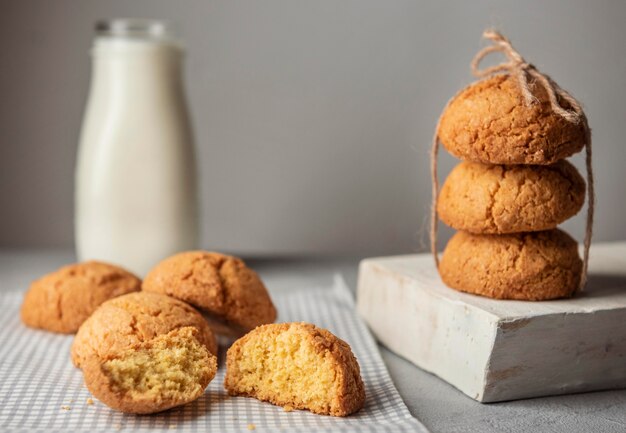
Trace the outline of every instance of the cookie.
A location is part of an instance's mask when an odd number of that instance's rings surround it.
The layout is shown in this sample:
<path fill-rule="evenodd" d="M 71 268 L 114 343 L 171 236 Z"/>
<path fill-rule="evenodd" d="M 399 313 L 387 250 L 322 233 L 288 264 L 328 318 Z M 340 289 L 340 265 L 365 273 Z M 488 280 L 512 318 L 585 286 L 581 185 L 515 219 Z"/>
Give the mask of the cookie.
<path fill-rule="evenodd" d="M 442 116 L 438 134 L 442 144 L 451 154 L 461 159 L 470 161 L 495 164 L 550 164 L 579 152 L 585 144 L 585 132 L 582 124 L 571 123 L 552 111 L 543 86 L 531 84 L 531 91 L 537 98 L 537 103 L 526 107 L 516 78 L 505 75 L 496 75 L 471 85 L 462 91 L 450 104 Z M 566 101 L 561 101 L 564 108 L 568 108 Z"/>
<path fill-rule="evenodd" d="M 365 392 L 358 363 L 348 344 L 328 331 L 307 323 L 283 323 L 260 326 L 235 342 L 227 352 L 227 368 L 224 385 L 229 394 L 252 397 L 290 409 L 305 409 L 318 414 L 338 416 L 346 416 L 359 410 L 363 406 L 365 399 Z"/>
<path fill-rule="evenodd" d="M 487 165 L 479 163 L 463 162 L 454 168 L 443 185 L 437 202 L 437 212 L 442 221 L 453 228 L 479 234 L 502 234 L 552 229 L 580 211 L 585 199 L 585 182 L 573 165 L 566 161 L 560 161 L 554 164 L 545 166 L 518 166 Z"/>
<path fill-rule="evenodd" d="M 462 291 L 492 298 L 537 301 L 573 296 L 579 286 L 582 268 L 582 262 L 579 257 L 577 243 L 566 233 L 558 229 L 547 231 L 501 235 L 478 235 L 460 231 L 455 234 L 447 244 L 440 262 L 439 271 L 442 279 L 449 287 Z"/>
<path fill-rule="evenodd" d="M 78 331 L 72 345 L 71 352 L 73 363 L 80 368 L 85 360 L 92 356 L 106 359 L 116 355 L 132 346 L 152 339 L 159 335 L 168 333 L 179 328 L 194 326 L 198 331 L 196 338 L 213 354 L 217 354 L 217 346 L 215 338 L 206 321 L 195 309 L 183 302 L 164 295 L 144 292 L 137 292 L 112 299 L 102 304 L 83 324 Z"/>
<path fill-rule="evenodd" d="M 74 333 L 99 305 L 112 298 L 128 293 L 140 290 L 141 282 L 136 276 L 117 266 L 94 261 L 89 261 L 65 266 L 33 282 L 25 295 L 21 310 L 21 318 L 24 324 L 30 327 L 61 333 Z"/>
<path fill-rule="evenodd" d="M 199 398 L 215 375 L 217 370 L 217 359 L 197 338 L 198 330 L 193 327 L 183 327 L 131 346 L 120 352 L 105 358 L 93 356 L 86 359 L 83 368 L 85 383 L 89 391 L 97 398 L 111 408 L 127 413 L 148 414 L 162 411 L 188 403 Z"/>
<path fill-rule="evenodd" d="M 203 312 L 210 324 L 217 333 L 238 336 L 260 325 L 274 322 L 276 318 L 276 310 L 263 283 L 255 272 L 246 266 L 241 259 L 216 253 L 200 251 L 192 251 L 178 254 L 168 258 L 156 265 L 148 274 L 142 283 L 142 289 L 147 292 L 162 293 L 184 301 L 196 307 Z"/>

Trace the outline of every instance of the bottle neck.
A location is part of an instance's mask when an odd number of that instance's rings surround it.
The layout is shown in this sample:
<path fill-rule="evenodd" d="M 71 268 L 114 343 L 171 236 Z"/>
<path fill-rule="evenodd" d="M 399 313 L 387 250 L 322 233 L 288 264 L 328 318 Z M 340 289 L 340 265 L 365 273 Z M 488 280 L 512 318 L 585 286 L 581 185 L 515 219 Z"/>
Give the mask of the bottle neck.
<path fill-rule="evenodd" d="M 93 69 L 93 85 L 105 87 L 111 89 L 122 89 L 130 94 L 147 91 L 152 88 L 157 88 L 161 93 L 168 88 L 177 88 L 181 83 L 181 75 L 183 52 L 180 46 L 172 42 L 164 41 L 156 41 L 118 37 L 100 36 L 95 39 L 91 52 Z"/>
<path fill-rule="evenodd" d="M 91 51 L 93 68 L 92 73 L 92 89 L 107 92 L 111 90 L 121 90 L 130 97 L 136 97 L 138 92 L 146 96 L 148 91 L 159 94 L 164 94 L 170 89 L 180 88 L 181 80 L 182 46 L 174 36 L 169 25 L 163 21 L 147 19 L 122 18 L 118 19 L 100 21 L 95 24 L 96 36 Z"/>

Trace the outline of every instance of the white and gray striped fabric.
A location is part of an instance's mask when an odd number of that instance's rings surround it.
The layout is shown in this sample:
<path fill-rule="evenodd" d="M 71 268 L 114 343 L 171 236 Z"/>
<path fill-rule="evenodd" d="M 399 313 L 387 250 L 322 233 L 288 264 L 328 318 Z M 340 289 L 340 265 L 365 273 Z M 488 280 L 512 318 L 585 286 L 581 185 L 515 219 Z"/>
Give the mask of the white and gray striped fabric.
<path fill-rule="evenodd" d="M 81 372 L 71 364 L 69 353 L 72 337 L 28 329 L 21 324 L 19 314 L 22 292 L 0 292 L 0 432 L 96 432 L 113 431 L 154 432 L 160 430 L 190 432 L 246 432 L 253 429 L 260 432 L 427 432 L 423 425 L 411 416 L 391 380 L 373 338 L 363 323 L 356 315 L 351 295 L 341 278 L 336 277 L 334 287 L 316 288 L 277 294 L 274 299 L 280 314 L 279 321 L 306 321 L 328 329 L 350 344 L 360 364 L 367 395 L 365 407 L 354 415 L 343 418 L 315 415 L 305 411 L 286 412 L 281 408 L 249 398 L 228 396 L 223 389 L 225 346 L 220 347 L 221 356 L 218 374 L 201 398 L 190 404 L 159 414 L 144 416 L 133 416 L 114 411 L 94 399 L 94 405 L 86 404 L 90 394 L 84 386 Z"/>

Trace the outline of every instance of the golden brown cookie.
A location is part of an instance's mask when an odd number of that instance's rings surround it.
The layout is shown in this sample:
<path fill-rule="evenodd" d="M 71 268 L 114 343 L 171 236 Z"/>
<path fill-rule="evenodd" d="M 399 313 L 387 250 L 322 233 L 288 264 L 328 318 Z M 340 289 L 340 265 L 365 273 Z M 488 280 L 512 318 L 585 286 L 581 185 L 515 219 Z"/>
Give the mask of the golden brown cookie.
<path fill-rule="evenodd" d="M 144 292 L 138 292 L 115 298 L 104 303 L 83 323 L 76 335 L 71 348 L 72 362 L 81 369 L 84 361 L 89 357 L 94 356 L 104 359 L 114 356 L 136 344 L 150 340 L 161 334 L 165 334 L 182 327 L 194 327 L 199 331 L 196 337 L 212 354 L 217 354 L 217 346 L 215 338 L 206 321 L 196 310 L 184 302 L 164 295 Z"/>
<path fill-rule="evenodd" d="M 538 102 L 529 106 L 525 105 L 517 80 L 507 75 L 496 75 L 473 84 L 464 89 L 450 104 L 443 114 L 438 133 L 441 142 L 451 154 L 461 159 L 470 161 L 495 164 L 550 164 L 579 152 L 583 148 L 585 141 L 585 133 L 582 125 L 569 122 L 552 111 L 545 90 L 541 85 L 531 85 L 531 90 L 537 98 Z M 561 102 L 567 109 L 567 103 Z"/>
<path fill-rule="evenodd" d="M 21 310 L 21 320 L 28 326 L 61 333 L 74 333 L 99 305 L 109 299 L 131 292 L 140 290 L 141 282 L 136 276 L 117 266 L 94 261 L 89 261 L 65 266 L 33 282 L 25 295 Z"/>
<path fill-rule="evenodd" d="M 290 409 L 305 409 L 318 414 L 338 416 L 346 416 L 361 409 L 365 400 L 365 392 L 358 363 L 348 344 L 328 331 L 307 323 L 283 323 L 260 326 L 235 342 L 227 352 L 227 369 L 224 386 L 230 395 L 249 396 Z"/>
<path fill-rule="evenodd" d="M 143 281 L 142 289 L 147 292 L 163 293 L 189 303 L 201 310 L 216 332 L 231 335 L 240 335 L 260 325 L 274 322 L 276 318 L 276 310 L 263 283 L 255 272 L 246 266 L 241 259 L 216 253 L 200 251 L 192 251 L 178 254 L 164 260 L 151 270 Z"/>
<path fill-rule="evenodd" d="M 441 220 L 453 228 L 479 234 L 502 234 L 552 229 L 562 222 L 575 215 L 582 207 L 585 197 L 585 182 L 573 165 L 566 161 L 560 161 L 552 165 L 542 166 L 517 166 L 488 165 L 479 163 L 463 162 L 454 168 L 446 180 L 441 190 L 437 205 L 437 211 Z"/>
<path fill-rule="evenodd" d="M 111 408 L 128 413 L 148 414 L 158 412 L 188 403 L 200 397 L 209 383 L 215 376 L 217 369 L 217 359 L 197 338 L 198 330 L 193 327 L 184 327 L 157 336 L 152 339 L 136 344 L 114 355 L 104 358 L 92 356 L 85 360 L 83 370 L 86 386 L 93 395 Z"/>
<path fill-rule="evenodd" d="M 567 297 L 575 293 L 580 282 L 583 261 L 579 257 L 577 243 L 566 233 L 558 229 L 547 231 L 502 235 L 478 235 L 460 231 L 454 235 L 447 245 L 440 262 L 439 269 L 442 280 L 450 287 L 461 291 L 498 299 L 510 299 L 536 301 Z"/>

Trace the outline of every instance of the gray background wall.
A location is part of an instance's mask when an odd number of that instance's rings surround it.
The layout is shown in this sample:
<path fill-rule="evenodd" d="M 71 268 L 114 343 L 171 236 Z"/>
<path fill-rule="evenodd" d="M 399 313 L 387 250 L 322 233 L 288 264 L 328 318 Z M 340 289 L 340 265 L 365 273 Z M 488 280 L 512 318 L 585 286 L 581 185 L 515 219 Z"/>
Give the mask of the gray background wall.
<path fill-rule="evenodd" d="M 88 54 L 95 19 L 120 16 L 165 18 L 175 22 L 189 49 L 186 67 L 187 89 L 195 126 L 200 170 L 204 246 L 248 255 L 291 254 L 384 254 L 416 251 L 423 248 L 430 195 L 428 148 L 436 119 L 447 98 L 471 81 L 468 63 L 481 46 L 480 35 L 485 27 L 495 25 L 507 34 L 522 53 L 584 102 L 593 129 L 598 195 L 596 241 L 626 239 L 624 111 L 626 96 L 626 1 L 458 1 L 342 0 L 191 1 L 119 0 L 102 2 L 18 0 L 1 2 L 0 35 L 0 246 L 70 246 L 73 241 L 73 171 L 77 140 L 90 74 Z M 584 219 L 580 215 L 564 226 L 580 239 Z M 445 175 L 456 161 L 445 154 L 440 163 Z M 573 162 L 583 168 L 580 155 Z"/>

